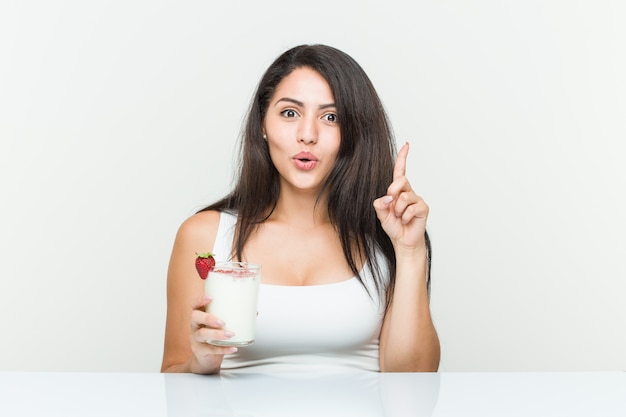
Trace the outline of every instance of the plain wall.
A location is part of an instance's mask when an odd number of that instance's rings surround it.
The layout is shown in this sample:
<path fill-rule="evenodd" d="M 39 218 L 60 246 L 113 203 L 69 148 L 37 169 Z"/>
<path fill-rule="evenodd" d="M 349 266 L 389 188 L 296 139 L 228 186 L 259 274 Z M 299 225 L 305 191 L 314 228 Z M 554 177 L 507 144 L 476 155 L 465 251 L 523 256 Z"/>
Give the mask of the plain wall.
<path fill-rule="evenodd" d="M 292 4 L 274 0 L 241 2 L 128 0 L 95 2 L 75 1 L 4 1 L 0 9 L 0 370 L 159 371 L 166 309 L 165 286 L 168 260 L 177 227 L 190 214 L 224 194 L 231 184 L 238 135 L 252 92 L 263 71 L 283 50 L 301 43 L 327 43 L 352 55 L 368 72 L 388 110 L 399 144 L 410 141 L 408 177 L 430 206 L 429 228 L 434 248 L 431 311 L 442 342 L 442 371 L 495 371 L 626 370 L 626 246 L 624 142 L 626 135 L 626 5 L 621 1 L 324 1 Z"/>

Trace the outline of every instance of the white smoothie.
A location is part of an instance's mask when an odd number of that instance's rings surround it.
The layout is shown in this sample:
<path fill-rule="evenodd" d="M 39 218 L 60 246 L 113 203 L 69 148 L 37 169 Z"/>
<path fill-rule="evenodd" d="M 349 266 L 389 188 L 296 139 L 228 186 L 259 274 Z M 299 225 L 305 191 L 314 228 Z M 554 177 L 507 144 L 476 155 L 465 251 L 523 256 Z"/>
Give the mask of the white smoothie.
<path fill-rule="evenodd" d="M 253 343 L 257 311 L 258 292 L 261 275 L 260 266 L 251 264 L 236 262 L 218 263 L 209 274 L 205 282 L 205 294 L 214 298 L 207 306 L 207 311 L 225 322 L 224 329 L 236 334 L 227 340 L 211 341 L 212 344 L 242 346 Z"/>

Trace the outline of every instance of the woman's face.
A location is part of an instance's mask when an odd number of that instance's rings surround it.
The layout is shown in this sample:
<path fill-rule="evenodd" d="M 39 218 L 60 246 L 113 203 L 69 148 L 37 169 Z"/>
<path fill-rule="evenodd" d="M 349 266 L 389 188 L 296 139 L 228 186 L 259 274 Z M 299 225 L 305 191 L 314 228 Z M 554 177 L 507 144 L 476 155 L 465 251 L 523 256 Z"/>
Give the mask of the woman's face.
<path fill-rule="evenodd" d="M 310 191 L 317 195 L 324 180 L 334 164 L 340 145 L 340 129 L 333 96 L 326 80 L 317 72 L 309 68 L 303 67 L 294 70 L 278 84 L 270 101 L 264 121 L 263 131 L 266 136 L 271 159 L 280 176 L 282 190 L 288 187 L 295 191 Z"/>

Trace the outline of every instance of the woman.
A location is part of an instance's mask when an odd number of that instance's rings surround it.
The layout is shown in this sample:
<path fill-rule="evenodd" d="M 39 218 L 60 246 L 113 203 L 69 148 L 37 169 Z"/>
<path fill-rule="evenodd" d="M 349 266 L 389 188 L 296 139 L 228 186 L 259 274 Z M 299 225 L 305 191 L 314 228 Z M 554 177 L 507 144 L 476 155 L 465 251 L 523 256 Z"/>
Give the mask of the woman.
<path fill-rule="evenodd" d="M 387 372 L 408 371 L 437 371 L 439 363 L 439 342 L 429 311 L 430 244 L 425 230 L 429 206 L 413 191 L 405 175 L 408 143 L 401 148 L 394 165 L 395 148 L 390 125 L 376 92 L 364 71 L 349 55 L 325 45 L 301 45 L 286 51 L 270 66 L 262 78 L 253 99 L 243 135 L 238 183 L 229 195 L 185 220 L 177 233 L 168 270 L 168 307 L 162 372 L 218 373 L 222 370 L 264 372 L 358 369 Z M 241 349 L 210 345 L 205 340 L 232 338 L 221 320 L 203 311 L 211 300 L 203 297 L 203 283 L 193 267 L 196 253 L 214 251 L 218 260 L 236 259 L 263 265 L 255 344 Z"/>

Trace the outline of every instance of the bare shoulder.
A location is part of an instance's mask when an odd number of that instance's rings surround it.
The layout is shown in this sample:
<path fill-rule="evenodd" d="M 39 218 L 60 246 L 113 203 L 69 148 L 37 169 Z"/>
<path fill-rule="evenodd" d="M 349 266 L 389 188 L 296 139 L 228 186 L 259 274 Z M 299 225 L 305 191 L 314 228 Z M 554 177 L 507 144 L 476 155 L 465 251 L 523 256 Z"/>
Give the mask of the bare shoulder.
<path fill-rule="evenodd" d="M 181 225 L 178 230 L 172 250 L 168 271 L 168 281 L 171 285 L 171 289 L 175 292 L 184 292 L 185 288 L 196 283 L 196 273 L 194 265 L 194 261 L 198 253 L 211 252 L 213 247 L 219 224 L 220 214 L 218 211 L 208 211 L 194 214 L 185 220 Z M 201 287 L 197 286 L 192 292 L 199 292 Z"/>
<path fill-rule="evenodd" d="M 205 252 L 209 251 L 213 245 L 218 228 L 221 214 L 217 211 L 203 211 L 195 214 L 186 219 L 179 228 L 177 233 L 176 240 L 180 243 L 193 246 L 198 247 L 198 251 Z"/>
<path fill-rule="evenodd" d="M 196 253 L 210 252 L 214 244 L 220 219 L 220 213 L 216 211 L 207 211 L 194 214 L 185 220 L 179 227 L 172 250 L 168 269 L 167 288 L 167 311 L 165 345 L 163 364 L 164 369 L 176 363 L 183 364 L 192 354 L 190 343 L 190 319 L 193 307 L 204 292 L 203 280 L 199 279 L 195 266 Z"/>

